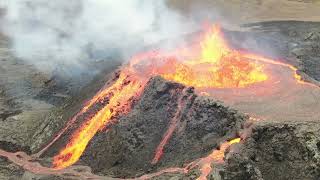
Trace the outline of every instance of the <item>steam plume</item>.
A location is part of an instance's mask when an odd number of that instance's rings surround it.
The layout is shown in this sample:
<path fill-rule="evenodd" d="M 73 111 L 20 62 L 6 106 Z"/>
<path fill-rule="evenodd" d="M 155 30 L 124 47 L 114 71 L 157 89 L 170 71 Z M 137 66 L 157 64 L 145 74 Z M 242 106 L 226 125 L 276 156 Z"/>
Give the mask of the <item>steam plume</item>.
<path fill-rule="evenodd" d="M 83 69 L 88 61 L 110 56 L 117 51 L 125 60 L 134 53 L 147 45 L 154 43 L 160 40 L 176 36 L 191 30 L 182 16 L 167 7 L 164 0 L 151 1 L 149 0 L 132 0 L 126 1 L 104 0 L 13 0 L 7 1 L 3 0 L 2 7 L 7 10 L 2 20 L 2 30 L 11 40 L 12 48 L 16 56 L 36 66 L 41 70 L 46 71 L 59 66 L 63 66 Z"/>

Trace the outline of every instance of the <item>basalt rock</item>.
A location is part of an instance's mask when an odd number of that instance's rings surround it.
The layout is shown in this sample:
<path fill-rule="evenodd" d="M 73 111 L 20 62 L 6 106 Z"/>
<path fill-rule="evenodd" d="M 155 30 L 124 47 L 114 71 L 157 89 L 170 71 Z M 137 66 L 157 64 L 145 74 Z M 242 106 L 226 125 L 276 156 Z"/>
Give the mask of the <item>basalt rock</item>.
<path fill-rule="evenodd" d="M 79 163 L 90 166 L 97 174 L 115 177 L 133 177 L 171 167 L 181 167 L 194 160 L 207 155 L 222 142 L 234 136 L 241 123 L 247 119 L 234 111 L 209 98 L 196 95 L 191 88 L 185 87 L 180 84 L 169 82 L 157 77 L 151 80 L 129 114 L 121 117 L 118 122 L 103 132 L 98 133 L 89 144 Z M 93 96 L 104 84 L 107 79 L 104 74 L 85 87 L 79 94 L 63 94 L 59 88 L 69 85 L 58 86 L 54 83 L 55 78 L 48 76 L 43 77 L 32 68 L 15 59 L 8 51 L 8 45 L 1 39 L 0 59 L 1 63 L 0 70 L 0 148 L 10 151 L 16 151 L 20 150 L 36 152 L 49 142 L 53 137 L 80 108 L 85 100 Z M 319 166 L 320 128 L 317 122 L 305 122 L 303 118 L 300 122 L 282 122 L 258 123 L 253 126 L 252 133 L 243 143 L 231 147 L 232 151 L 226 151 L 225 164 L 221 167 L 214 166 L 214 170 L 208 179 L 244 180 L 297 179 L 315 180 L 320 178 Z M 315 81 L 320 81 L 319 40 L 319 31 L 320 23 L 283 21 L 281 22 L 267 22 L 248 25 L 252 30 L 245 32 L 230 32 L 226 34 L 235 42 L 234 46 L 269 56 L 279 57 L 293 65 Z M 0 158 L 0 179 L 46 179 L 50 178 L 31 174 L 18 167 L 7 162 L 4 158 Z M 158 163 L 152 164 L 156 149 L 178 111 L 178 106 L 182 102 L 183 106 L 179 109 L 178 126 L 164 147 L 163 154 Z M 169 173 L 153 179 L 194 179 L 200 176 L 196 169 L 186 174 Z M 60 150 L 57 145 L 48 149 L 47 157 L 55 155 Z M 18 95 L 15 90 L 16 84 L 24 85 Z M 56 109 L 49 114 L 52 108 Z"/>
<path fill-rule="evenodd" d="M 315 180 L 320 178 L 320 125 L 316 122 L 310 122 L 306 123 L 302 122 L 296 123 L 259 123 L 253 127 L 251 136 L 242 144 L 237 146 L 235 153 L 230 153 L 226 160 L 225 171 L 220 172 L 222 179 L 229 180 L 240 180 L 244 179 L 251 180 L 259 180 L 263 179 L 267 180 L 271 179 L 292 180 Z"/>
<path fill-rule="evenodd" d="M 212 99 L 196 95 L 193 88 L 187 87 L 177 83 L 167 81 L 159 77 L 155 77 L 150 80 L 145 89 L 141 97 L 129 114 L 121 118 L 118 123 L 113 126 L 107 131 L 97 134 L 90 143 L 81 159 L 81 163 L 87 164 L 93 169 L 95 173 L 111 175 L 118 177 L 127 177 L 154 171 L 160 168 L 171 167 L 180 167 L 189 162 L 197 159 L 206 155 L 219 145 L 219 143 L 236 136 L 237 130 L 246 118 L 235 111 L 227 108 Z M 178 118 L 177 123 L 172 135 L 165 144 L 163 150 L 163 154 L 157 163 L 152 163 L 158 146 L 172 125 L 174 118 Z"/>

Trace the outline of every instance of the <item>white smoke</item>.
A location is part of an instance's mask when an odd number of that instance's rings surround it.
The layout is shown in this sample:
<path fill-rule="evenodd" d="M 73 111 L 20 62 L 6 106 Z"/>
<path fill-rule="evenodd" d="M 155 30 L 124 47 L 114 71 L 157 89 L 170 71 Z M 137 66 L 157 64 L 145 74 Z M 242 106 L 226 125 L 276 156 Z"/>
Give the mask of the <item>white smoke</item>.
<path fill-rule="evenodd" d="M 58 65 L 69 66 L 74 68 L 78 66 L 83 68 L 88 61 L 93 59 L 100 54 L 106 54 L 118 52 L 126 59 L 147 45 L 192 31 L 190 28 L 190 23 L 177 13 L 167 8 L 164 0 L 129 0 L 123 1 L 107 0 L 11 0 L 1 4 L 6 11 L 4 18 L 2 20 L 2 30 L 11 40 L 12 48 L 16 56 L 36 66 L 41 70 L 45 71 L 54 68 Z"/>

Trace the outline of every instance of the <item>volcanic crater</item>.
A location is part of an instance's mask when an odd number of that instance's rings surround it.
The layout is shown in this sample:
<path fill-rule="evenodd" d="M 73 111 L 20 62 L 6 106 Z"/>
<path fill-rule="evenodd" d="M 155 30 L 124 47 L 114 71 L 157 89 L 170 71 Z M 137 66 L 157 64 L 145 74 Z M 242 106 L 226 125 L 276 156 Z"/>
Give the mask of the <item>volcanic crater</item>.
<path fill-rule="evenodd" d="M 223 31 L 217 24 L 201 32 L 201 42 L 169 51 L 156 50 L 138 54 L 116 71 L 107 75 L 100 75 L 87 87 L 60 107 L 51 112 L 38 127 L 32 135 L 32 143 L 28 147 L 8 145 L 6 151 L 0 149 L 0 155 L 5 157 L 4 163 L 12 162 L 16 172 L 26 171 L 21 175 L 25 178 L 48 179 L 220 179 L 316 179 L 320 177 L 320 143 L 318 122 L 320 118 L 320 90 L 317 72 L 306 67 L 309 62 L 303 66 L 271 57 L 254 49 L 249 50 L 242 46 L 241 39 L 247 36 L 263 36 L 257 29 L 262 28 L 271 29 L 280 26 L 275 22 L 246 25 L 257 31 L 248 34 L 241 32 Z M 281 22 L 289 27 L 281 27 L 287 31 L 292 31 L 290 24 L 298 22 Z M 285 35 L 281 31 L 274 39 L 280 39 Z M 280 54 L 279 59 L 287 59 L 288 54 Z M 307 35 L 306 41 L 313 41 L 313 35 Z M 30 155 L 20 152 L 7 152 L 14 150 L 26 151 Z M 295 26 L 304 27 L 302 23 Z M 231 44 L 227 39 L 232 39 Z M 302 58 L 299 54 L 296 58 Z"/>

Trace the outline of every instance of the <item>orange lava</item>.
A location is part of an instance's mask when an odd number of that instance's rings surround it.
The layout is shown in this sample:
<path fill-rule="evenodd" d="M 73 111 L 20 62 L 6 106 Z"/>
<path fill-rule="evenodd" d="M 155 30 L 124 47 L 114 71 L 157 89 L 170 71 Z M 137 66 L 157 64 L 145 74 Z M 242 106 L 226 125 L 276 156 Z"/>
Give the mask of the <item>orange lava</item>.
<path fill-rule="evenodd" d="M 78 161 L 89 142 L 99 130 L 103 129 L 113 118 L 119 114 L 127 113 L 130 109 L 129 103 L 131 98 L 138 98 L 140 93 L 148 80 L 151 76 L 159 75 L 168 80 L 178 82 L 188 86 L 193 86 L 196 88 L 242 88 L 268 80 L 270 76 L 264 69 L 266 64 L 273 64 L 287 67 L 294 71 L 294 76 L 299 83 L 304 83 L 296 72 L 296 68 L 290 65 L 262 57 L 257 55 L 246 53 L 231 49 L 227 44 L 224 39 L 219 26 L 213 26 L 204 36 L 199 44 L 195 44 L 189 47 L 168 52 L 153 51 L 137 55 L 123 68 L 119 78 L 109 87 L 103 89 L 94 96 L 68 124 L 62 131 L 44 150 L 52 144 L 75 122 L 77 118 L 90 110 L 95 104 L 107 99 L 108 103 L 85 121 L 72 135 L 67 145 L 54 158 L 53 166 L 57 169 L 61 169 L 70 166 Z M 176 117 L 169 126 L 167 131 L 159 145 L 152 163 L 157 163 L 161 157 L 165 146 L 175 130 L 179 120 Z M 218 155 L 224 151 L 223 144 L 221 150 L 216 152 L 210 160 L 223 159 L 222 155 Z M 203 172 L 207 172 L 209 168 L 208 164 L 203 166 Z"/>
<path fill-rule="evenodd" d="M 268 58 L 262 56 L 249 53 L 242 53 L 243 55 L 243 57 L 254 60 L 265 63 L 270 64 L 281 66 L 289 68 L 293 72 L 293 76 L 299 84 L 303 84 L 314 87 L 318 88 L 318 86 L 312 83 L 307 82 L 303 81 L 302 77 L 298 73 L 298 69 L 292 65 L 284 63 L 280 61 L 278 61 Z"/>
<path fill-rule="evenodd" d="M 151 75 L 160 75 L 165 79 L 181 83 L 188 86 L 192 86 L 198 88 L 242 88 L 255 83 L 262 82 L 268 79 L 268 75 L 263 72 L 263 64 L 253 61 L 246 57 L 241 53 L 228 47 L 227 43 L 224 40 L 219 26 L 213 26 L 213 28 L 207 31 L 207 32 L 198 46 L 190 49 L 186 48 L 174 51 L 172 53 L 164 52 L 150 52 L 139 55 L 130 62 L 131 67 L 135 69 L 136 65 L 140 67 L 138 71 L 142 71 L 146 74 Z M 144 67 L 140 66 L 144 63 Z M 152 64 L 149 65 L 150 60 Z"/>
<path fill-rule="evenodd" d="M 208 156 L 204 158 L 199 162 L 201 174 L 198 180 L 206 180 L 208 175 L 209 175 L 212 170 L 212 163 L 222 163 L 224 160 L 225 155 L 225 151 L 233 144 L 239 143 L 242 140 L 239 138 L 237 138 L 230 141 L 226 142 L 222 144 L 221 145 L 219 150 L 215 150 Z"/>
<path fill-rule="evenodd" d="M 232 145 L 235 144 L 240 143 L 241 139 L 239 138 L 235 138 L 235 139 L 225 142 L 221 144 L 218 150 L 215 150 L 210 154 L 206 157 L 202 158 L 190 163 L 186 166 L 182 168 L 171 168 L 165 169 L 155 173 L 144 175 L 138 178 L 135 178 L 135 180 L 145 180 L 149 179 L 168 173 L 175 173 L 186 174 L 190 172 L 190 170 L 194 169 L 195 167 L 199 167 L 201 172 L 199 178 L 198 176 L 197 180 L 207 180 L 208 175 L 212 172 L 212 165 L 214 164 L 218 164 L 223 163 L 225 155 L 225 151 Z"/>
<path fill-rule="evenodd" d="M 135 96 L 139 90 L 141 86 L 140 82 L 133 81 L 129 81 L 126 85 L 123 84 L 127 78 L 125 75 L 121 74 L 118 80 L 110 87 L 105 90 L 106 94 L 112 93 L 112 95 L 109 99 L 109 103 L 95 114 L 92 118 L 88 120 L 75 132 L 65 148 L 56 156 L 55 155 L 53 164 L 56 169 L 61 169 L 69 166 L 77 162 L 80 157 L 91 139 L 98 131 L 103 129 L 105 126 L 116 114 L 124 111 L 128 105 L 129 99 Z M 99 97 L 94 97 L 93 101 L 99 100 Z"/>
<path fill-rule="evenodd" d="M 175 115 L 172 119 L 167 130 L 164 135 L 160 143 L 156 149 L 155 155 L 151 163 L 154 164 L 158 163 L 158 162 L 161 158 L 163 154 L 163 149 L 164 151 L 165 146 L 168 142 L 172 136 L 178 125 L 181 118 L 183 109 L 185 106 L 185 102 L 183 101 L 183 97 L 180 97 L 179 101 L 178 99 L 178 106 Z"/>
<path fill-rule="evenodd" d="M 182 83 L 189 86 L 193 86 L 197 88 L 209 87 L 220 88 L 234 88 L 245 87 L 249 85 L 267 80 L 268 76 L 263 71 L 263 65 L 255 62 L 251 62 L 242 56 L 242 54 L 229 48 L 227 44 L 224 40 L 220 30 L 219 26 L 215 26 L 206 33 L 204 39 L 200 44 L 201 52 L 200 56 L 195 59 L 186 61 L 182 64 L 177 64 L 170 68 L 172 72 L 163 73 L 162 76 L 166 79 Z"/>

